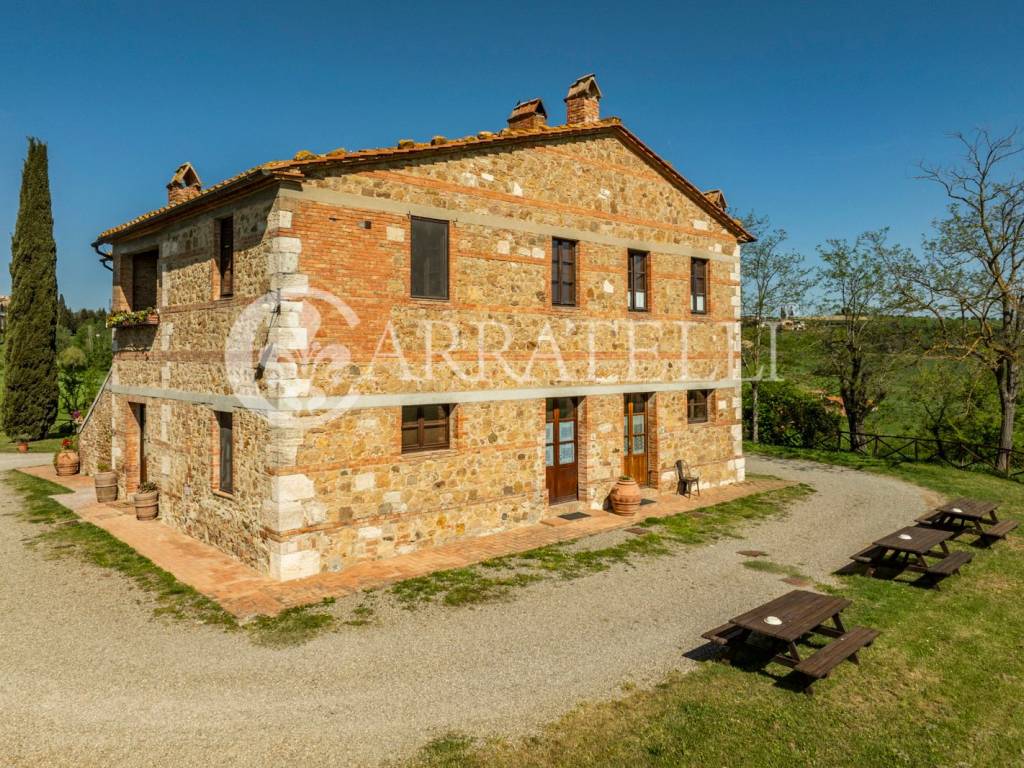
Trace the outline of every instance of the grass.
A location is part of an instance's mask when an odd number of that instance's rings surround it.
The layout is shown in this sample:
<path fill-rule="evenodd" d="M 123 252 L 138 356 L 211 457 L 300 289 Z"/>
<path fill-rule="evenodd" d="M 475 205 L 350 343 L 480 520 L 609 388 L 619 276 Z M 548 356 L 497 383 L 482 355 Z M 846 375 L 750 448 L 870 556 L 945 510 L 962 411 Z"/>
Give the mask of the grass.
<path fill-rule="evenodd" d="M 232 630 L 237 628 L 236 620 L 215 603 L 181 582 L 102 529 L 82 520 L 51 497 L 56 494 L 68 493 L 64 487 L 18 472 L 8 472 L 4 480 L 24 498 L 24 506 L 14 513 L 27 522 L 46 526 L 41 532 L 28 540 L 29 545 L 43 550 L 51 557 L 74 557 L 102 568 L 117 571 L 154 597 L 154 614 L 212 625 Z"/>
<path fill-rule="evenodd" d="M 708 662 L 691 674 L 671 676 L 652 689 L 630 693 L 615 701 L 582 705 L 530 739 L 478 741 L 453 733 L 431 743 L 407 765 L 419 768 L 517 768 L 741 765 L 769 768 L 788 766 L 1008 766 L 1024 762 L 1024 703 L 1020 682 L 1024 677 L 1024 614 L 1019 597 L 1024 591 L 1024 538 L 1018 532 L 990 550 L 978 550 L 963 575 L 945 581 L 941 592 L 862 576 L 844 577 L 839 592 L 854 602 L 844 614 L 849 625 L 864 624 L 884 631 L 873 647 L 862 654 L 860 667 L 844 663 L 830 679 L 817 684 L 815 697 L 802 696 L 787 688 L 787 668 L 742 658 L 737 666 Z M 987 475 L 918 464 L 891 465 L 859 459 L 842 463 L 901 478 L 946 495 L 962 495 L 1001 500 L 1001 515 L 1024 519 L 1024 485 Z M 790 451 L 788 455 L 843 460 L 843 455 Z"/>
<path fill-rule="evenodd" d="M 427 603 L 439 602 L 453 607 L 497 600 L 506 597 L 511 590 L 547 579 L 571 580 L 608 569 L 615 565 L 630 565 L 640 559 L 666 555 L 685 545 L 695 545 L 717 538 L 737 535 L 744 523 L 780 514 L 793 502 L 813 492 L 807 485 L 795 485 L 745 497 L 703 508 L 696 514 L 689 512 L 665 518 L 648 518 L 639 524 L 649 532 L 607 547 L 592 549 L 580 548 L 577 542 L 558 543 L 525 552 L 492 559 L 472 566 L 435 573 L 401 582 L 392 586 L 389 591 L 405 607 L 414 608 Z"/>
<path fill-rule="evenodd" d="M 154 616 L 180 621 L 214 626 L 226 631 L 242 631 L 255 644 L 276 649 L 301 644 L 335 627 L 336 619 L 327 609 L 335 601 L 331 597 L 319 604 L 289 609 L 274 617 L 261 617 L 242 625 L 216 603 L 180 581 L 102 529 L 82 520 L 51 497 L 68 492 L 65 488 L 45 480 L 18 472 L 8 472 L 3 479 L 22 496 L 24 504 L 13 514 L 28 522 L 44 527 L 25 543 L 53 558 L 73 557 L 101 568 L 110 569 L 120 573 L 152 597 Z"/>

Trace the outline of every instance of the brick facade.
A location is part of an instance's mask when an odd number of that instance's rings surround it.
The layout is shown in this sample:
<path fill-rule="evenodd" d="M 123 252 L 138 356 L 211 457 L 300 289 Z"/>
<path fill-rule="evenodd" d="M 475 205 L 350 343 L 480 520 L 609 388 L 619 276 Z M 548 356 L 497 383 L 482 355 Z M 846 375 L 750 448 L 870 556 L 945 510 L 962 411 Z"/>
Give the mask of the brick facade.
<path fill-rule="evenodd" d="M 601 509 L 623 466 L 623 394 L 648 393 L 647 462 L 655 492 L 675 492 L 674 460 L 687 459 L 711 486 L 734 482 L 743 476 L 739 420 L 739 245 L 746 233 L 633 146 L 616 123 L 598 119 L 596 82 L 576 89 L 587 130 L 579 133 L 539 125 L 507 132 L 514 141 L 479 140 L 407 157 L 400 152 L 349 165 L 319 157 L 272 184 L 217 197 L 213 189 L 190 201 L 178 216 L 163 214 L 104 239 L 114 247 L 114 310 L 128 307 L 133 255 L 158 250 L 159 325 L 115 330 L 115 363 L 107 396 L 112 458 L 125 494 L 139 482 L 139 442 L 145 439 L 146 476 L 160 485 L 162 520 L 282 580 L 534 522 L 569 509 Z M 578 501 L 566 506 L 547 503 L 545 406 L 550 397 L 578 397 L 576 460 Z M 412 217 L 448 222 L 448 298 L 412 298 Z M 452 406 L 447 448 L 402 453 L 402 406 L 433 403 Z M 552 238 L 576 241 L 576 306 L 552 306 Z M 217 410 L 233 411 L 233 493 L 217 491 Z M 627 253 L 632 249 L 648 252 L 648 312 L 627 310 Z M 234 223 L 234 294 L 218 299 L 218 222 L 229 215 Z M 708 259 L 708 313 L 690 312 L 690 259 Z M 237 338 L 247 338 L 243 364 L 258 366 L 257 381 L 241 391 L 225 363 Z M 692 389 L 713 389 L 707 423 L 687 423 L 686 398 Z M 146 435 L 140 436 L 132 403 L 146 407 Z M 253 306 L 267 309 L 241 337 Z M 295 408 L 295 420 L 270 413 Z"/>

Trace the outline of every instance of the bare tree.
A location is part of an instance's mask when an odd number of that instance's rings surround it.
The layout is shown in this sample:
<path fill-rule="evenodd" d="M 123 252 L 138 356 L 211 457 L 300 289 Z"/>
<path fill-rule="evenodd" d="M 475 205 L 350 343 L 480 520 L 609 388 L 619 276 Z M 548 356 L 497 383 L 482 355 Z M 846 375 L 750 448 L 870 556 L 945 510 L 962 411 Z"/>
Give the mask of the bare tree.
<path fill-rule="evenodd" d="M 886 396 L 887 377 L 899 360 L 898 353 L 904 345 L 899 323 L 892 315 L 898 308 L 887 263 L 902 257 L 903 248 L 886 244 L 887 229 L 862 233 L 852 242 L 834 239 L 817 248 L 823 265 L 816 270 L 817 286 L 822 291 L 822 328 L 826 368 L 837 378 L 850 433 L 851 449 L 861 449 L 865 442 L 863 435 L 866 417 Z"/>
<path fill-rule="evenodd" d="M 1007 167 L 1024 149 L 1016 145 L 1017 130 L 998 138 L 982 129 L 970 135 L 954 134 L 964 154 L 959 164 L 949 167 L 922 165 L 922 178 L 940 185 L 949 201 L 947 218 L 935 222 L 935 235 L 924 242 L 923 256 L 905 255 L 893 264 L 898 286 L 914 310 L 930 313 L 939 325 L 937 349 L 950 357 L 976 360 L 993 375 L 1000 399 L 999 468 L 1006 472 L 1014 442 L 1014 425 L 1024 351 L 1024 315 L 1021 310 L 1024 293 L 1024 182 Z"/>
<path fill-rule="evenodd" d="M 800 302 L 808 286 L 809 269 L 802 268 L 803 256 L 794 252 L 784 252 L 781 247 L 787 238 L 786 230 L 779 228 L 773 230 L 769 218 L 751 211 L 742 219 L 746 228 L 757 238 L 756 242 L 744 246 L 741 252 L 741 287 L 744 322 L 752 328 L 750 336 L 742 344 L 742 355 L 751 389 L 751 440 L 759 442 L 758 404 L 760 379 L 763 374 L 763 359 L 767 324 L 780 316 L 783 307 Z"/>

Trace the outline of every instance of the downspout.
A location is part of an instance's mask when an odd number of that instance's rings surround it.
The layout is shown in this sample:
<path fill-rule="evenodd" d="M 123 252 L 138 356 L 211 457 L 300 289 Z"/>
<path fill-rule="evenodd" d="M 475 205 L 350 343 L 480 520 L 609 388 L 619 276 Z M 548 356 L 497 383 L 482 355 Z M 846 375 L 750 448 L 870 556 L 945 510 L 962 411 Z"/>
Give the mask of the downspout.
<path fill-rule="evenodd" d="M 109 271 L 113 272 L 112 263 L 112 254 L 105 253 L 100 250 L 100 241 L 92 243 L 92 247 L 99 256 L 100 257 L 101 265 Z"/>

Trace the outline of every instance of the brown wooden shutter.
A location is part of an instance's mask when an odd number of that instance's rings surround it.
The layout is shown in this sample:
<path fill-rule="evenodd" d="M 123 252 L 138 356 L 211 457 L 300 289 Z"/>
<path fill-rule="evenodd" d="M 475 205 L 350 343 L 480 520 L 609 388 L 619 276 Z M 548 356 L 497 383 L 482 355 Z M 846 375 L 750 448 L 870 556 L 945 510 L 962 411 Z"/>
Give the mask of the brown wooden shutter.
<path fill-rule="evenodd" d="M 220 220 L 219 248 L 220 295 L 224 297 L 231 296 L 233 292 L 234 246 L 233 236 L 234 232 L 233 223 L 233 216 Z"/>
<path fill-rule="evenodd" d="M 226 493 L 233 493 L 233 418 L 231 412 L 217 412 L 219 444 L 219 490 Z"/>
<path fill-rule="evenodd" d="M 448 299 L 448 263 L 449 257 L 448 234 L 449 222 L 445 221 L 413 217 L 411 223 L 411 280 L 410 284 L 412 297 L 420 298 Z"/>

